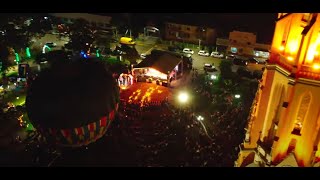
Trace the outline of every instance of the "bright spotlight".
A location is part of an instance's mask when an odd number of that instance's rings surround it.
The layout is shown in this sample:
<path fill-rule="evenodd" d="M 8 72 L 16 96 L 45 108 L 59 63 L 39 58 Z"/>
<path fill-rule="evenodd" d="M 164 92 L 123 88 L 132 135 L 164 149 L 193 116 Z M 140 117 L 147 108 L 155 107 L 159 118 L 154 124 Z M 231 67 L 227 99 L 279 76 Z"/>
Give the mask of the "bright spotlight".
<path fill-rule="evenodd" d="M 241 97 L 238 93 L 237 95 L 236 93 L 235 98 L 239 99 Z"/>
<path fill-rule="evenodd" d="M 189 97 L 187 93 L 183 92 L 179 94 L 178 99 L 181 103 L 186 103 L 188 101 Z"/>
<path fill-rule="evenodd" d="M 211 79 L 215 80 L 216 78 L 217 80 L 217 76 L 215 75 L 211 75 Z"/>
<path fill-rule="evenodd" d="M 199 115 L 197 118 L 198 121 L 203 121 L 205 119 L 203 117 Z"/>

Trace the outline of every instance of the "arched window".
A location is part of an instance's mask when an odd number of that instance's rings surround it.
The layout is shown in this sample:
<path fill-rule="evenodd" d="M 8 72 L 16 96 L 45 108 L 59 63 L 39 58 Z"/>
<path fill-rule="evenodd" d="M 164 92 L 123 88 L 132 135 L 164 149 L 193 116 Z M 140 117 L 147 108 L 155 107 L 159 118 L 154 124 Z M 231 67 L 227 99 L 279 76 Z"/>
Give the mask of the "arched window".
<path fill-rule="evenodd" d="M 311 97 L 310 93 L 308 93 L 303 95 L 301 100 L 300 103 L 299 109 L 295 120 L 295 125 L 292 133 L 294 134 L 301 135 L 301 130 L 303 126 L 304 121 L 306 117 L 308 110 L 310 106 L 311 101 Z"/>

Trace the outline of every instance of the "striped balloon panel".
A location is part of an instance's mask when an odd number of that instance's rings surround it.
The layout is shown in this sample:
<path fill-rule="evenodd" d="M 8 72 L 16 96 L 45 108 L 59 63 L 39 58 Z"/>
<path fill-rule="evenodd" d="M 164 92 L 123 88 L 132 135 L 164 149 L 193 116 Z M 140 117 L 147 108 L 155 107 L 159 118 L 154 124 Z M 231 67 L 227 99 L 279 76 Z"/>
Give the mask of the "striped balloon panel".
<path fill-rule="evenodd" d="M 80 146 L 87 145 L 93 142 L 94 142 L 103 136 L 106 132 L 109 126 L 114 119 L 116 111 L 117 110 L 112 110 L 109 114 L 103 117 L 99 120 L 95 122 L 90 123 L 81 127 L 74 128 L 70 129 L 56 129 L 54 128 L 42 129 L 39 127 L 40 132 L 44 134 L 47 138 L 48 140 L 53 141 L 53 143 L 57 145 L 75 147 Z M 116 109 L 117 109 L 118 105 L 117 103 L 116 105 Z"/>

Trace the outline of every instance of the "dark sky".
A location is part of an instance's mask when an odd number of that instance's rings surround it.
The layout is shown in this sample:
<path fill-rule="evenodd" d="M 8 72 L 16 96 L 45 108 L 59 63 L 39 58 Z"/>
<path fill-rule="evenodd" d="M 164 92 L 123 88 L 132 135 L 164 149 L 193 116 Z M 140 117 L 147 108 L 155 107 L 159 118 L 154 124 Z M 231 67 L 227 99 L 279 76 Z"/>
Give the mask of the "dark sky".
<path fill-rule="evenodd" d="M 151 22 L 155 25 L 161 27 L 165 21 L 171 21 L 189 24 L 193 24 L 197 25 L 208 26 L 218 29 L 218 37 L 223 37 L 227 38 L 230 31 L 236 30 L 240 31 L 251 32 L 256 33 L 257 37 L 257 42 L 262 43 L 271 43 L 273 35 L 275 25 L 275 21 L 277 17 L 277 13 L 114 13 L 111 15 L 115 18 L 124 17 L 129 17 L 122 14 L 131 14 L 131 20 L 133 24 L 140 26 L 144 26 L 147 22 Z"/>

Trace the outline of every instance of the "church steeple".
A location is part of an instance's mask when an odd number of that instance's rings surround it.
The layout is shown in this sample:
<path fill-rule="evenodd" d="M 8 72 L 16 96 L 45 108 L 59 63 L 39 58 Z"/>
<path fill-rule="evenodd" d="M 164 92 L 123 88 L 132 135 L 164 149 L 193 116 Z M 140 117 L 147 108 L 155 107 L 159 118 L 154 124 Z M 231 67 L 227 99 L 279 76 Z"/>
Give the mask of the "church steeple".
<path fill-rule="evenodd" d="M 269 61 L 267 65 L 256 96 L 256 102 L 252 105 L 256 112 L 251 114 L 249 119 L 250 131 L 247 132 L 246 139 L 251 139 L 241 144 L 239 156 L 235 166 L 240 166 L 246 157 L 253 153 L 255 154 L 254 163 L 266 166 L 275 166 L 282 162 L 292 152 L 299 166 L 311 166 L 320 160 L 319 142 L 320 116 L 320 43 L 320 17 L 318 13 L 279 13 L 276 23 Z"/>

